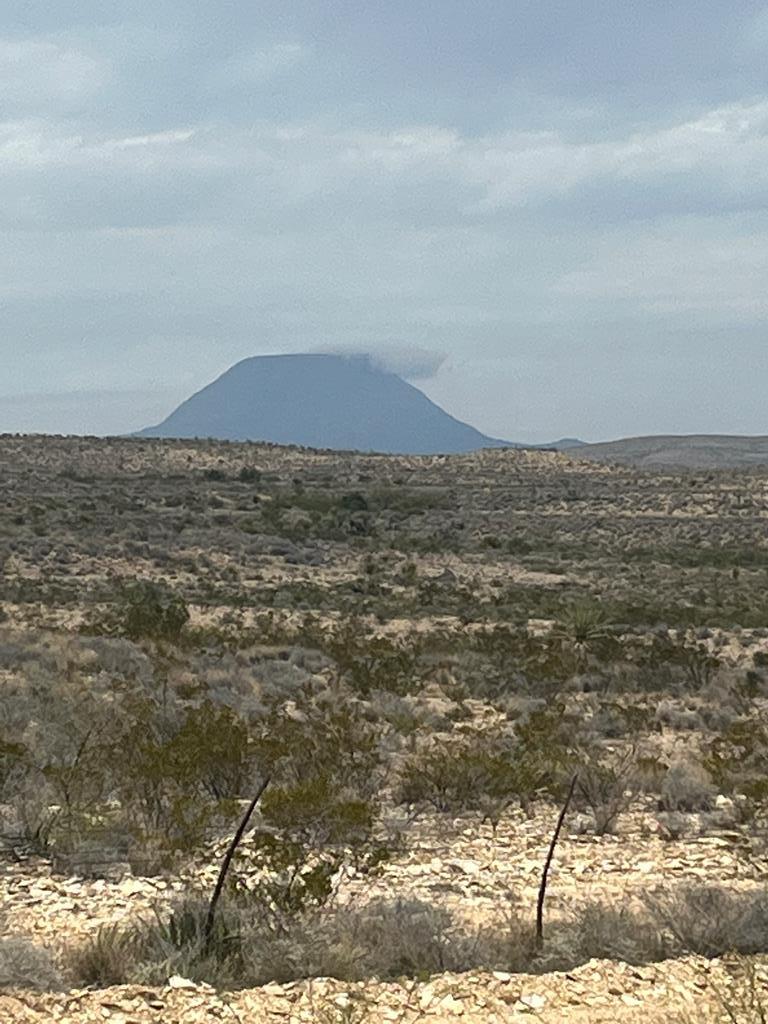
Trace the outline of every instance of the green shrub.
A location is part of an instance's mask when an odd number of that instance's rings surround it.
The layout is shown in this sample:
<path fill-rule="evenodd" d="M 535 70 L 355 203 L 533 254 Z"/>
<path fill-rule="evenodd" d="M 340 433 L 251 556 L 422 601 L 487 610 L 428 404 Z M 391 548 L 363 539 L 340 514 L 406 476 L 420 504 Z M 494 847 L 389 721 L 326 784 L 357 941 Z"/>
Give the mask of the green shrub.
<path fill-rule="evenodd" d="M 764 814 L 768 805 L 768 724 L 763 717 L 757 714 L 750 714 L 731 723 L 722 734 L 716 737 L 708 744 L 703 764 L 720 792 L 734 794 L 744 799 L 743 813 L 753 817 L 757 814 Z"/>
<path fill-rule="evenodd" d="M 494 826 L 506 807 L 516 800 L 525 807 L 538 795 L 558 789 L 566 753 L 559 734 L 562 717 L 562 707 L 537 709 L 516 725 L 514 731 L 469 732 L 442 742 L 429 741 L 405 758 L 401 768 L 396 796 L 397 802 L 413 804 L 429 803 L 439 811 L 457 813 L 462 811 L 481 810 Z"/>
<path fill-rule="evenodd" d="M 147 638 L 175 642 L 179 639 L 183 629 L 189 620 L 189 612 L 183 599 L 164 584 L 145 580 L 136 583 L 127 589 L 123 604 L 123 628 L 126 635 L 134 640 Z"/>

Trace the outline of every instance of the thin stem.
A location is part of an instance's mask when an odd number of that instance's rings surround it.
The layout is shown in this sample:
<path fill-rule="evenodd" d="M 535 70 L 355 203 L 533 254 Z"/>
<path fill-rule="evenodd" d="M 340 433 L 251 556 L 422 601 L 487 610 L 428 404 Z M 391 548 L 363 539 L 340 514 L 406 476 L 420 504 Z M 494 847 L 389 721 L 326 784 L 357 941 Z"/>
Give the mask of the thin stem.
<path fill-rule="evenodd" d="M 208 909 L 204 932 L 204 949 L 208 950 L 212 937 L 216 907 L 222 892 L 231 862 L 244 834 L 253 813 L 258 803 L 270 782 L 270 778 L 268 776 L 262 783 L 253 799 L 249 805 L 228 848 L 222 863 L 221 867 Z"/>
<path fill-rule="evenodd" d="M 536 926 L 536 944 L 538 949 L 543 948 L 543 911 L 549 872 L 555 850 L 566 815 L 573 796 L 579 774 L 574 774 L 565 801 L 560 812 L 548 851 L 543 870 L 538 894 Z"/>

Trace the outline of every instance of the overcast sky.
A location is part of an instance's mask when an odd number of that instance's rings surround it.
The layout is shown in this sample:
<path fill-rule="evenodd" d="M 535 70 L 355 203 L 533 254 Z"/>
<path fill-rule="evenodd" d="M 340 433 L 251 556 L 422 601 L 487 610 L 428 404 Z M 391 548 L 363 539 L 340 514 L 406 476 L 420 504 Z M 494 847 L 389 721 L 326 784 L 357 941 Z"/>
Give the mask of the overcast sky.
<path fill-rule="evenodd" d="M 593 440 L 633 434 L 672 432 L 768 433 L 768 5 L 762 1 L 580 0 L 121 0 L 0 1 L 0 431 L 124 432 L 158 421 L 182 398 L 248 355 L 338 349 L 379 353 L 451 412 L 496 436 L 527 441 L 574 435 Z"/>

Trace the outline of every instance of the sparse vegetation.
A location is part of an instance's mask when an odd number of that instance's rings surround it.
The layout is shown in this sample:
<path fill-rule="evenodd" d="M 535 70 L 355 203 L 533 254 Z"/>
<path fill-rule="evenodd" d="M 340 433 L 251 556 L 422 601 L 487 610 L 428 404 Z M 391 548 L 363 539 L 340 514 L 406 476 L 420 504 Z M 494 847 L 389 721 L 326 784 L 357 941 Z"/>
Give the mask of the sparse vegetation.
<path fill-rule="evenodd" d="M 0 944 L 0 982 L 7 986 L 164 985 L 172 975 L 224 989 L 325 976 L 352 984 L 408 978 L 416 986 L 443 972 L 542 973 L 604 958 L 648 965 L 667 958 L 768 953 L 768 916 L 757 871 L 768 834 L 768 631 L 762 476 L 714 475 L 694 488 L 685 479 L 574 463 L 557 454 L 493 452 L 457 460 L 410 460 L 202 442 L 86 441 L 0 438 L 3 474 L 0 657 L 0 846 L 14 878 L 31 864 L 55 885 L 137 886 L 137 909 L 43 948 L 9 925 Z M 267 775 L 271 782 L 230 865 L 210 944 L 202 939 L 215 868 L 245 806 Z M 553 821 L 575 773 L 578 778 L 549 881 L 546 945 L 536 946 L 536 889 Z M 317 1005 L 368 1012 L 366 1000 L 327 1004 L 318 996 Z M 736 516 L 729 512 L 735 492 L 751 495 Z M 663 877 L 664 857 L 681 878 Z"/>

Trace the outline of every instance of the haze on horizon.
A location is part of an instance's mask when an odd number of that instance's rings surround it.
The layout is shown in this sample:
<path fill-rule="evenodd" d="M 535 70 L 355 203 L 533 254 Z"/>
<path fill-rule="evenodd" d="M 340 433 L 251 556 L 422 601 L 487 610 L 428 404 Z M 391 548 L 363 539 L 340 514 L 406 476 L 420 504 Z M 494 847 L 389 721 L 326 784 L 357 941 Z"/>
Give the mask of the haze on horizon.
<path fill-rule="evenodd" d="M 372 352 L 450 412 L 493 437 L 540 442 L 567 435 L 591 440 L 652 433 L 768 434 L 768 3 L 745 0 L 729 4 L 556 2 L 394 0 L 388 4 L 336 0 L 214 5 L 178 0 L 118 4 L 107 0 L 30 0 L 22 6 L 0 5 L 0 431 L 118 433 L 146 427 L 243 357 L 267 353 L 333 351 Z"/>

